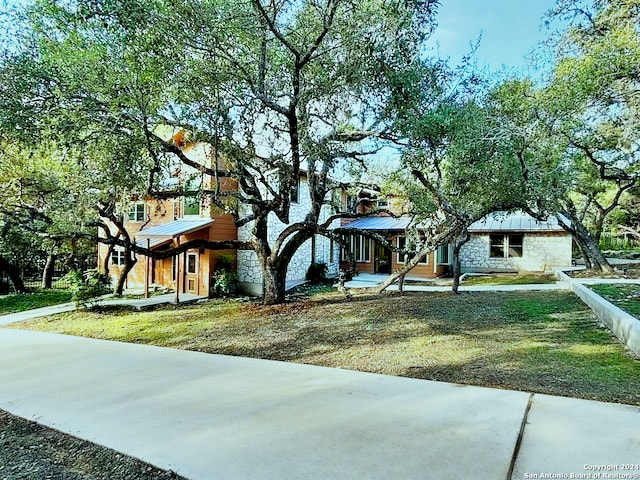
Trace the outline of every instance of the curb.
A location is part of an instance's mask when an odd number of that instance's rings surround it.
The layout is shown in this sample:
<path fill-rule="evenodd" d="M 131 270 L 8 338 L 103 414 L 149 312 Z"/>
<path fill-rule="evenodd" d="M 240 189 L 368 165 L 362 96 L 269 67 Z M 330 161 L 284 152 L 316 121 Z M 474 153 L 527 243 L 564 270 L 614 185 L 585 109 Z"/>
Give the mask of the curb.
<path fill-rule="evenodd" d="M 632 351 L 636 354 L 640 356 L 640 320 L 611 303 L 578 281 L 572 278 L 561 270 L 557 270 L 556 275 L 560 280 L 568 283 L 571 290 L 588 306 L 593 310 L 596 315 L 618 339 Z"/>

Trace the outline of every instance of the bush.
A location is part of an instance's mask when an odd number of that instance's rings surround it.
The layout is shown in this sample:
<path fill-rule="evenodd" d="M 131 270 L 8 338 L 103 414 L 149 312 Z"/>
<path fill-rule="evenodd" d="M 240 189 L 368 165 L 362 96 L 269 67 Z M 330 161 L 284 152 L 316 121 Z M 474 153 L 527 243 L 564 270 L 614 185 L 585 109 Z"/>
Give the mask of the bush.
<path fill-rule="evenodd" d="M 233 294 L 237 291 L 238 283 L 238 275 L 232 272 L 221 270 L 214 273 L 213 277 L 212 294 L 214 296 L 227 296 Z"/>
<path fill-rule="evenodd" d="M 236 293 L 238 286 L 238 277 L 235 271 L 235 264 L 236 260 L 233 255 L 223 254 L 218 257 L 216 261 L 216 270 L 212 277 L 211 296 L 218 297 L 228 296 Z"/>
<path fill-rule="evenodd" d="M 97 297 L 109 292 L 111 283 L 111 278 L 107 275 L 96 270 L 89 270 L 83 274 L 80 270 L 74 270 L 65 275 L 64 280 L 70 284 L 70 290 L 72 294 L 72 299 L 78 308 L 83 307 L 91 307 Z"/>
<path fill-rule="evenodd" d="M 222 254 L 217 257 L 216 263 L 216 270 L 222 271 L 231 272 L 235 271 L 236 259 L 234 255 L 226 254 Z"/>
<path fill-rule="evenodd" d="M 309 267 L 306 275 L 306 279 L 313 284 L 321 283 L 325 281 L 327 277 L 328 269 L 326 263 L 312 263 Z"/>

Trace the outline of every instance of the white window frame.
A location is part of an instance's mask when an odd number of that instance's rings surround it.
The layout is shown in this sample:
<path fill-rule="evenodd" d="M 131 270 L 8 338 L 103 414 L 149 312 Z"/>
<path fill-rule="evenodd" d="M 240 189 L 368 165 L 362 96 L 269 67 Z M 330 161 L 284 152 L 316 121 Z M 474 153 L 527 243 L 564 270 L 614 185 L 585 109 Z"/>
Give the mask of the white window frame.
<path fill-rule="evenodd" d="M 404 249 L 406 245 L 406 235 L 397 235 L 396 245 L 398 249 Z M 398 251 L 396 254 L 396 260 L 399 265 L 404 265 L 405 261 L 404 256 L 407 255 Z M 418 265 L 429 265 L 429 253 L 424 256 L 425 261 L 418 262 Z M 404 245 L 400 245 L 402 239 L 404 239 Z M 425 241 L 425 237 L 421 237 L 421 241 Z"/>
<path fill-rule="evenodd" d="M 186 273 L 189 274 L 197 274 L 198 266 L 198 254 L 196 253 L 187 253 L 186 269 Z M 191 271 L 190 266 L 190 259 L 192 258 L 194 259 L 193 264 L 193 271 Z"/>
<path fill-rule="evenodd" d="M 346 243 L 348 244 L 350 250 L 354 257 L 355 262 L 360 263 L 371 263 L 371 239 L 363 235 L 355 234 L 349 234 L 346 239 Z M 347 253 L 343 249 L 342 256 L 342 260 L 347 260 Z"/>
<path fill-rule="evenodd" d="M 131 203 L 128 213 L 127 217 L 129 222 L 136 223 L 141 223 L 145 221 L 146 217 L 146 204 L 143 202 L 136 202 L 132 204 Z M 141 211 L 139 210 L 141 206 Z"/>
<path fill-rule="evenodd" d="M 451 246 L 448 244 L 444 245 L 439 245 L 437 251 L 438 265 L 451 265 L 451 255 L 452 257 Z M 443 250 L 446 249 L 447 255 L 447 262 L 442 262 L 441 259 L 441 251 Z"/>
<path fill-rule="evenodd" d="M 356 262 L 361 263 L 371 263 L 371 243 L 369 238 L 363 235 L 351 235 L 351 246 Z M 355 254 L 359 251 L 360 255 Z"/>
<path fill-rule="evenodd" d="M 524 234 L 500 234 L 496 233 L 494 234 L 489 234 L 489 258 L 522 258 L 524 255 Z M 491 239 L 492 236 L 498 236 L 498 235 L 502 236 L 502 243 L 503 255 L 501 256 L 497 255 L 495 256 L 491 254 L 491 249 L 494 244 Z M 511 255 L 512 242 L 511 238 L 516 236 L 520 236 L 522 240 L 520 244 L 518 245 L 520 249 L 520 255 Z"/>
<path fill-rule="evenodd" d="M 121 267 L 126 265 L 126 262 L 125 251 L 121 249 L 113 249 L 111 255 L 111 264 L 114 266 Z"/>
<path fill-rule="evenodd" d="M 346 203 L 345 207 L 347 212 L 357 211 L 358 202 L 358 198 L 352 195 L 347 195 L 346 198 Z"/>

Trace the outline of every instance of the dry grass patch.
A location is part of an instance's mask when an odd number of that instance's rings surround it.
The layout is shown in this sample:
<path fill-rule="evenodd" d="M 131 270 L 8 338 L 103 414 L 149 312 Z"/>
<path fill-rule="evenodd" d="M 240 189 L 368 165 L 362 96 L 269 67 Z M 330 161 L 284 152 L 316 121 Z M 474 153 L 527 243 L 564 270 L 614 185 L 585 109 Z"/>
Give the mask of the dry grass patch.
<path fill-rule="evenodd" d="M 74 312 L 24 324 L 19 327 L 232 355 L 313 364 L 394 375 L 530 391 L 640 405 L 640 361 L 624 351 L 608 331 L 599 326 L 592 312 L 572 293 L 558 291 L 545 292 L 524 292 L 408 294 L 379 296 L 363 295 L 348 301 L 334 293 L 326 293 L 288 304 L 268 307 L 251 303 L 213 302 L 201 305 L 137 313 L 124 311 L 106 312 Z"/>

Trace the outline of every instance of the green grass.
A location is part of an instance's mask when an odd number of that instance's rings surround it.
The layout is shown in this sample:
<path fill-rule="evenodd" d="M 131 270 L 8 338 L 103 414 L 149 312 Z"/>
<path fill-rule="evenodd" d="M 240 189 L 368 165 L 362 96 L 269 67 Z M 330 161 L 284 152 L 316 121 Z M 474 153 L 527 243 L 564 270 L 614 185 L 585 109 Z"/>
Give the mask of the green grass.
<path fill-rule="evenodd" d="M 462 285 L 468 286 L 475 285 L 511 285 L 534 284 L 551 284 L 556 282 L 558 280 L 552 275 L 530 274 L 491 274 L 493 275 L 479 276 L 466 276 L 463 280 Z"/>
<path fill-rule="evenodd" d="M 54 290 L 43 290 L 32 293 L 14 294 L 0 297 L 0 315 L 19 312 L 58 304 L 65 303 L 71 301 L 72 294 L 68 291 Z"/>
<path fill-rule="evenodd" d="M 640 285 L 628 284 L 598 284 L 590 286 L 591 289 L 611 302 L 624 310 L 640 319 Z"/>
<path fill-rule="evenodd" d="M 628 354 L 608 331 L 600 327 L 592 312 L 574 295 L 566 291 L 465 293 L 457 296 L 450 293 L 375 295 L 357 295 L 348 301 L 334 292 L 320 291 L 306 299 L 270 307 L 245 302 L 225 301 L 136 313 L 121 310 L 114 312 L 72 312 L 13 326 L 129 342 L 143 343 L 216 353 L 320 365 L 394 375 L 528 391 L 640 405 L 640 361 Z"/>

